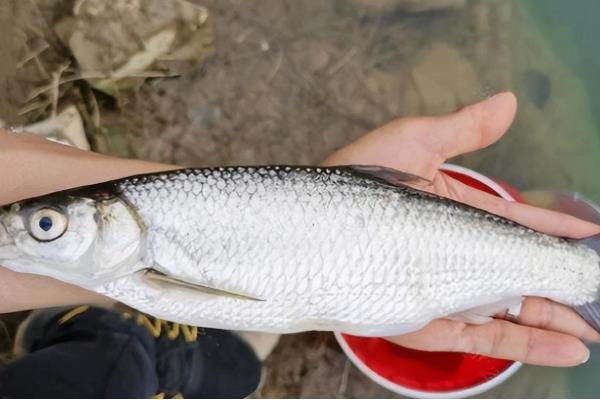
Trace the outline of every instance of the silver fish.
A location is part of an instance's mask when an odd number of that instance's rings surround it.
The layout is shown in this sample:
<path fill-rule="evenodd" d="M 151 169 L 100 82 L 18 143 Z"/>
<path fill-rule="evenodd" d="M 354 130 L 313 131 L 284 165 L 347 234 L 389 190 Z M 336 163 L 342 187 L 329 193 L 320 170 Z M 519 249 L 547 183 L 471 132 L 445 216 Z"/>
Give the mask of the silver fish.
<path fill-rule="evenodd" d="M 132 177 L 55 193 L 5 206 L 0 212 L 0 264 L 15 271 L 46 275 L 96 291 L 156 317 L 204 327 L 286 333 L 309 330 L 332 330 L 370 336 L 389 335 L 415 331 L 435 318 L 449 316 L 472 322 L 486 322 L 494 312 L 521 301 L 522 296 L 543 296 L 574 307 L 597 328 L 600 281 L 600 256 L 583 242 L 548 236 L 481 210 L 416 189 L 406 183 L 425 183 L 411 175 L 379 167 L 351 166 L 333 168 L 268 166 L 190 169 Z"/>

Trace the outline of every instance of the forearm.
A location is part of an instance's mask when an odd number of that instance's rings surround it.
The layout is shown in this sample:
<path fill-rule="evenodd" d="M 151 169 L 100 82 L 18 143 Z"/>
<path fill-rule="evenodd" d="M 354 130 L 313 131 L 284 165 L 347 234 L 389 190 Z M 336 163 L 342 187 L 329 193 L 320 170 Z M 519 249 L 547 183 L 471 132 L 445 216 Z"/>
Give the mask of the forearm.
<path fill-rule="evenodd" d="M 90 291 L 46 277 L 38 275 L 19 273 L 0 267 L 0 313 L 5 313 L 31 309 L 41 308 L 73 304 L 92 303 L 110 304 L 112 300 Z"/>
<path fill-rule="evenodd" d="M 135 160 L 116 158 L 57 144 L 30 134 L 10 134 L 0 129 L 0 179 L 1 183 L 0 198 L 0 205 L 9 204 L 16 201 L 74 187 L 101 182 L 126 176 L 172 169 L 177 167 L 172 165 Z"/>

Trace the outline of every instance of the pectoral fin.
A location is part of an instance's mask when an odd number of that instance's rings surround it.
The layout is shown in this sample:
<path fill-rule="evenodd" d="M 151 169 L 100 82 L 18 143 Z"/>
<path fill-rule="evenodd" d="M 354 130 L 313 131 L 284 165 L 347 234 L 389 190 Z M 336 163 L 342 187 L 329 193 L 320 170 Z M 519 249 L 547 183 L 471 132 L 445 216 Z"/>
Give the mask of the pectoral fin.
<path fill-rule="evenodd" d="M 258 301 L 266 301 L 264 300 L 250 295 L 223 289 L 212 287 L 208 285 L 185 281 L 181 279 L 169 276 L 152 268 L 150 268 L 143 271 L 143 278 L 151 282 L 161 284 L 169 284 L 199 291 L 206 294 L 221 296 L 245 300 Z"/>

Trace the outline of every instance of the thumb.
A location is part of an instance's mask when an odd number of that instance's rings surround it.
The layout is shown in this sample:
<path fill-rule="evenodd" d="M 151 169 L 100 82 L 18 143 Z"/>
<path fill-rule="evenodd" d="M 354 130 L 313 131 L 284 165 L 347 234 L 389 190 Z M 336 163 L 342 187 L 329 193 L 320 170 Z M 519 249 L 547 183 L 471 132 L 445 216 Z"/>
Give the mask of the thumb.
<path fill-rule="evenodd" d="M 440 117 L 434 118 L 434 122 L 429 133 L 431 150 L 436 153 L 444 160 L 461 154 L 473 151 L 489 146 L 501 138 L 509 128 L 515 116 L 517 107 L 517 100 L 512 92 L 502 92 L 480 102 L 463 108 L 455 113 Z"/>

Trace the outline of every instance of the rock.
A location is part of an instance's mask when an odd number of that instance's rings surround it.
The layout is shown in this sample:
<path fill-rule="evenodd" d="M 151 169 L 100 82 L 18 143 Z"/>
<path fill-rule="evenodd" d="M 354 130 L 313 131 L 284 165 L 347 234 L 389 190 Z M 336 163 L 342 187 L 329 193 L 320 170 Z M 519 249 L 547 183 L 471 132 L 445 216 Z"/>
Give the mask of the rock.
<path fill-rule="evenodd" d="M 515 45 L 513 37 L 514 21 L 518 20 L 515 10 L 517 7 L 516 3 L 507 1 L 486 1 L 484 2 L 473 2 L 470 7 L 466 10 L 467 18 L 471 25 L 467 30 L 473 41 L 470 46 L 466 46 L 464 50 L 469 51 L 469 59 L 476 65 L 482 81 L 492 85 L 494 89 L 506 89 L 513 84 L 513 65 L 519 61 L 513 59 L 513 52 Z"/>
<path fill-rule="evenodd" d="M 440 10 L 451 8 L 457 8 L 465 5 L 465 0 L 352 0 L 349 2 L 361 8 L 368 14 L 377 14 L 398 11 L 415 13 Z"/>
<path fill-rule="evenodd" d="M 532 69 L 528 69 L 522 73 L 522 89 L 531 101 L 539 108 L 543 108 L 550 96 L 551 92 L 551 82 L 548 76 L 541 72 Z"/>
<path fill-rule="evenodd" d="M 410 75 L 412 79 L 411 87 L 407 89 L 405 96 L 405 103 L 410 105 L 419 104 L 417 111 L 423 114 L 432 115 L 451 112 L 480 98 L 483 91 L 481 83 L 474 66 L 455 49 L 444 43 L 438 42 L 423 50 L 417 55 Z"/>
<path fill-rule="evenodd" d="M 404 106 L 402 97 L 402 79 L 399 79 L 399 74 L 394 72 L 382 71 L 374 68 L 366 78 L 364 84 L 371 94 L 371 98 L 380 99 L 381 108 L 385 108 L 385 114 L 377 118 L 378 119 L 399 115 Z"/>
<path fill-rule="evenodd" d="M 335 54 L 335 49 L 328 48 L 323 42 L 315 40 L 301 38 L 293 42 L 290 48 L 291 57 L 295 64 L 311 72 L 317 72 L 322 70 L 332 64 L 332 54 Z"/>
<path fill-rule="evenodd" d="M 403 11 L 410 12 L 420 12 L 440 10 L 444 9 L 453 8 L 463 7 L 465 4 L 465 0 L 400 0 L 398 3 L 398 8 Z"/>

